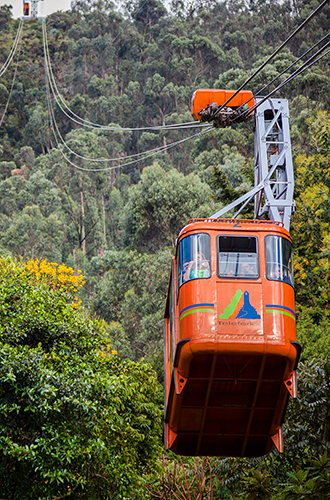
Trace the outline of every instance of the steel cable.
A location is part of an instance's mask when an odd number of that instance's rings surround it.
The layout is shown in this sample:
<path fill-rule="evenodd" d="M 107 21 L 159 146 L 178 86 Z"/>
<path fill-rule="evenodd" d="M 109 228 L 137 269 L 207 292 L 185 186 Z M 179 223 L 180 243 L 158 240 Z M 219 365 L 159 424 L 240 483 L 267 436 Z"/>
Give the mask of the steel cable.
<path fill-rule="evenodd" d="M 53 94 L 57 104 L 63 113 L 72 121 L 77 124 L 88 128 L 112 131 L 118 131 L 119 129 L 122 131 L 146 131 L 148 130 L 163 131 L 194 128 L 203 128 L 209 126 L 206 124 L 202 124 L 198 122 L 187 122 L 176 124 L 165 125 L 161 126 L 141 127 L 131 128 L 133 127 L 114 127 L 101 125 L 82 118 L 77 115 L 68 107 L 58 89 L 52 69 L 49 51 L 46 24 L 43 20 L 43 27 L 46 46 L 47 60 L 51 81 L 51 86 Z M 67 112 L 68 111 L 73 116 L 70 116 Z"/>
<path fill-rule="evenodd" d="M 11 99 L 12 94 L 16 78 L 16 74 L 17 74 L 19 60 L 21 47 L 21 43 L 22 37 L 21 38 L 22 32 L 22 28 L 20 32 L 20 37 L 18 41 L 18 52 L 15 69 L 12 82 L 10 91 L 4 111 L 0 121 L 0 128 L 2 125 L 3 121 L 6 114 L 9 103 Z M 23 28 L 23 24 L 22 22 L 22 26 Z"/>
<path fill-rule="evenodd" d="M 322 38 L 322 39 L 317 42 L 301 56 L 298 58 L 290 65 L 285 69 L 270 82 L 256 92 L 255 95 L 261 94 L 264 90 L 272 84 L 279 78 L 284 74 L 287 72 L 301 60 L 315 48 L 327 38 L 330 36 L 330 32 Z M 250 102 L 251 98 L 246 104 Z"/>
<path fill-rule="evenodd" d="M 260 95 L 264 90 L 272 84 L 279 78 L 284 74 L 286 73 L 301 60 L 315 48 L 327 38 L 330 36 L 330 33 L 326 35 L 321 39 L 317 42 L 309 49 L 292 63 L 288 66 L 280 73 L 270 82 L 256 92 L 255 91 L 254 96 Z M 254 99 L 254 97 L 253 97 L 244 103 L 245 105 L 249 103 L 250 101 Z M 321 50 L 327 46 L 329 44 L 325 44 L 322 48 Z M 233 121 L 235 121 L 240 117 L 238 117 Z M 318 51 L 315 55 L 319 53 Z"/>
<path fill-rule="evenodd" d="M 21 37 L 21 33 L 23 29 L 24 20 L 20 19 L 19 27 L 18 28 L 14 42 L 6 61 L 5 62 L 0 70 L 0 77 L 5 73 L 11 63 L 17 49 L 18 44 Z"/>
<path fill-rule="evenodd" d="M 259 102 L 249 109 L 245 111 L 240 115 L 232 121 L 236 121 L 239 117 L 246 116 L 250 114 L 275 93 L 283 87 L 288 83 L 308 69 L 324 57 L 330 53 L 330 49 L 326 52 L 314 60 L 313 59 L 330 44 L 330 41 L 322 47 L 318 52 L 311 57 L 299 68 L 283 82 L 279 85 Z"/>
<path fill-rule="evenodd" d="M 121 168 L 128 165 L 132 165 L 161 153 L 165 150 L 165 148 L 159 148 L 159 150 L 148 154 L 150 152 L 141 153 L 145 156 L 142 156 L 137 159 L 117 165 L 100 168 L 88 168 L 77 165 L 70 160 L 67 156 L 62 149 L 55 132 L 54 128 L 52 128 L 55 139 L 59 150 L 66 161 L 75 168 L 82 171 L 93 172 L 107 171 Z M 166 150 L 170 149 L 179 145 L 193 138 L 196 138 L 213 130 L 214 130 L 213 126 L 208 128 L 189 137 L 168 145 L 166 147 Z M 50 105 L 52 110 L 51 112 L 54 120 L 52 105 Z M 56 128 L 58 132 L 58 129 L 56 124 Z M 127 158 L 127 157 L 121 159 L 123 160 Z"/>
<path fill-rule="evenodd" d="M 270 62 L 282 49 L 286 45 L 309 23 L 320 10 L 322 10 L 329 1 L 330 0 L 324 0 L 302 23 L 288 38 L 269 56 L 265 62 L 261 64 L 257 70 L 242 84 L 239 88 L 219 109 L 219 111 L 225 107 L 247 84 Z"/>
<path fill-rule="evenodd" d="M 56 122 L 53 108 L 51 98 L 49 83 L 49 78 L 46 78 L 47 95 L 48 107 L 49 110 L 51 123 L 55 125 L 56 128 L 52 127 L 53 134 L 58 148 L 62 155 L 69 164 L 78 169 L 84 171 L 89 171 L 94 172 L 111 170 L 121 168 L 127 165 L 131 165 L 161 153 L 167 150 L 177 146 L 191 139 L 196 138 L 209 132 L 215 129 L 211 127 L 186 138 L 163 147 L 157 148 L 157 150 L 153 150 L 144 152 L 139 154 L 140 157 L 134 160 L 117 165 L 101 168 L 87 168 L 77 165 L 70 160 L 66 155 L 61 148 L 61 145 L 55 132 L 55 129 L 59 136 L 63 144 L 66 143 L 61 135 Z M 45 57 L 45 72 L 48 77 L 47 61 Z M 91 161 L 91 158 L 81 157 L 83 160 Z M 127 157 L 123 158 L 120 158 L 120 160 L 126 160 Z M 71 150 L 70 150 L 73 154 L 77 156 L 77 154 Z M 108 161 L 112 161 L 109 158 Z"/>
<path fill-rule="evenodd" d="M 45 49 L 45 42 L 44 44 L 45 66 L 45 71 L 47 82 L 46 81 L 48 92 L 47 90 L 48 106 L 50 115 L 52 123 L 55 127 L 60 140 L 65 148 L 72 154 L 79 158 L 87 161 L 96 162 L 106 162 L 119 161 L 123 160 L 123 157 L 111 158 L 106 158 L 98 159 L 86 157 L 81 155 L 77 153 L 71 149 L 63 138 L 59 130 L 51 101 L 51 97 L 49 89 L 51 85 L 49 72 L 49 68 L 47 64 L 47 59 Z M 147 151 L 127 156 L 125 156 L 125 160 L 131 158 L 138 158 L 134 161 L 139 161 L 147 156 L 148 157 L 161 153 L 181 143 L 182 140 L 173 143 L 169 145 L 163 146 L 158 147 Z M 117 127 L 116 131 L 121 131 L 123 130 Z M 184 141 L 189 139 L 190 137 L 183 139 Z M 196 135 L 190 136 L 195 137 Z"/>

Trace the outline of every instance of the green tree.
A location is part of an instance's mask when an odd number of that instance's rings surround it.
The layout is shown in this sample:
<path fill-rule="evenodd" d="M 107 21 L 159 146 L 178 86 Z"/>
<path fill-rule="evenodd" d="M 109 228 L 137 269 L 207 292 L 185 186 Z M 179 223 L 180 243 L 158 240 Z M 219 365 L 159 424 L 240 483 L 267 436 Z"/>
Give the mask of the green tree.
<path fill-rule="evenodd" d="M 158 452 L 159 410 L 154 402 L 158 392 L 155 375 L 148 365 L 121 360 L 111 348 L 104 323 L 90 318 L 77 302 L 76 294 L 82 284 L 81 276 L 66 266 L 35 261 L 19 265 L 3 257 L 0 261 L 1 270 L 0 287 L 1 316 L 0 339 L 0 484 L 2 497 L 27 499 L 70 496 L 79 499 L 123 499 L 141 495 L 141 474 L 150 468 Z"/>
<path fill-rule="evenodd" d="M 316 118 L 312 118 L 308 120 L 310 128 L 310 139 L 313 152 L 312 156 L 300 155 L 296 158 L 296 193 L 297 211 L 293 218 L 292 231 L 295 243 L 295 276 L 297 287 L 297 297 L 299 301 L 305 304 L 321 307 L 329 304 L 329 285 L 330 281 L 329 268 L 330 259 L 329 220 L 330 207 L 329 200 L 330 179 L 329 174 L 329 141 L 330 119 L 328 114 L 320 111 Z"/>
<path fill-rule="evenodd" d="M 51 260 L 61 260 L 62 253 L 61 248 L 64 236 L 63 227 L 63 221 L 55 214 L 51 214 L 45 218 L 36 204 L 32 206 L 26 206 L 21 213 L 14 217 L 12 221 L 7 219 L 7 227 L 3 227 L 0 236 L 0 241 L 3 246 L 11 251 L 14 256 L 19 257 L 21 256 L 25 258 L 38 256 L 42 258 L 47 258 Z"/>
<path fill-rule="evenodd" d="M 148 254 L 140 254 L 135 251 L 107 251 L 103 256 L 93 258 L 91 264 L 91 272 L 95 287 L 91 302 L 92 310 L 108 322 L 110 326 L 108 333 L 117 347 L 121 341 L 126 345 L 126 338 L 129 343 L 130 357 L 135 360 L 145 357 L 153 361 L 161 378 L 163 373 L 162 344 L 163 314 L 164 302 L 166 297 L 171 257 L 171 250 L 167 248 L 152 255 Z"/>
<path fill-rule="evenodd" d="M 142 174 L 139 183 L 129 189 L 129 198 L 123 212 L 123 225 L 125 233 L 125 240 L 128 244 L 134 236 L 134 246 L 140 249 L 152 251 L 170 245 L 174 246 L 175 239 L 183 226 L 190 217 L 206 217 L 210 215 L 214 206 L 211 200 L 211 191 L 208 185 L 202 182 L 196 174 L 185 176 L 173 169 L 167 172 L 156 164 L 152 166 L 145 168 Z"/>

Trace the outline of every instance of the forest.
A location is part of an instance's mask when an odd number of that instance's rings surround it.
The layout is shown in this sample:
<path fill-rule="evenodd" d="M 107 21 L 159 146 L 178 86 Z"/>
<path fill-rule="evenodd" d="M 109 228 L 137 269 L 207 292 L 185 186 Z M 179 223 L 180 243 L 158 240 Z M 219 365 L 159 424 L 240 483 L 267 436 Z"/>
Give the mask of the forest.
<path fill-rule="evenodd" d="M 289 402 L 284 428 L 285 453 L 275 451 L 257 460 L 222 457 L 186 458 L 165 452 L 162 442 L 163 398 L 163 318 L 171 261 L 178 233 L 189 218 L 209 216 L 253 187 L 253 120 L 199 135 L 199 130 L 156 127 L 191 122 L 190 99 L 196 88 L 237 89 L 322 1 L 318 0 L 126 0 L 115 3 L 108 0 L 72 0 L 71 11 L 54 13 L 46 19 L 49 54 L 55 80 L 64 103 L 75 115 L 64 114 L 53 98 L 54 118 L 49 113 L 49 89 L 45 77 L 42 21 L 25 19 L 20 46 L 9 68 L 0 76 L 0 497 L 4 500 L 41 500 L 71 498 L 81 500 L 169 499 L 184 500 L 329 499 L 330 490 L 330 56 L 325 57 L 288 83 L 276 96 L 289 99 L 295 178 L 295 210 L 291 227 L 294 244 L 294 270 L 298 340 L 303 348 L 298 370 L 298 398 Z M 254 94 L 279 74 L 280 83 L 289 76 L 284 70 L 323 38 L 329 44 L 330 8 L 329 3 L 249 84 Z M 5 64 L 19 27 L 9 3 L 0 7 L 0 68 Z M 110 129 L 82 127 L 72 115 Z M 55 133 L 56 126 L 69 149 L 64 152 Z M 243 217 L 253 217 L 251 206 L 247 206 Z M 153 150 L 155 154 L 146 159 L 141 153 Z M 117 159 L 96 163 L 93 159 Z"/>

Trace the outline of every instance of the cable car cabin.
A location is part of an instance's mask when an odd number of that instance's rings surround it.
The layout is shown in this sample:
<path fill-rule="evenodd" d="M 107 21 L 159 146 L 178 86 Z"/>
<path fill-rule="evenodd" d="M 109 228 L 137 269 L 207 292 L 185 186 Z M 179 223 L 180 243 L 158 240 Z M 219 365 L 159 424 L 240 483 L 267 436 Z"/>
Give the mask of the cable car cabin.
<path fill-rule="evenodd" d="M 291 238 L 281 222 L 270 222 L 255 220 L 219 219 L 190 220 L 179 236 L 176 255 L 173 259 L 164 323 L 165 361 L 165 447 L 181 455 L 194 455 L 256 457 L 268 453 L 275 445 L 282 452 L 283 443 L 281 427 L 289 395 L 296 397 L 296 380 L 295 371 L 301 349 L 296 340 Z"/>
<path fill-rule="evenodd" d="M 241 90 L 233 99 L 232 97 L 236 91 L 234 90 L 206 89 L 198 89 L 193 94 L 191 102 L 191 113 L 195 120 L 200 120 L 199 112 L 204 109 L 206 109 L 208 105 L 215 103 L 221 107 L 225 102 L 231 98 L 227 106 L 233 109 L 243 106 L 246 110 L 250 109 L 254 106 L 255 102 L 253 95 L 251 91 Z"/>
<path fill-rule="evenodd" d="M 30 6 L 28 2 L 24 2 L 23 7 L 23 16 L 27 16 L 27 17 L 29 16 L 29 12 Z"/>

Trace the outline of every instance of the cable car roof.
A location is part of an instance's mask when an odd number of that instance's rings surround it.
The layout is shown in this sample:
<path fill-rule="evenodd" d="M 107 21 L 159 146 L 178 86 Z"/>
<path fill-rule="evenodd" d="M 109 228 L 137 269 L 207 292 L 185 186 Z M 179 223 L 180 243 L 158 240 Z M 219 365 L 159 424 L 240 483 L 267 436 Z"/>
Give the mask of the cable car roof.
<path fill-rule="evenodd" d="M 184 229 L 183 227 L 179 234 L 178 239 L 188 232 L 204 230 L 231 231 L 237 232 L 238 234 L 242 231 L 269 232 L 279 232 L 287 237 L 291 241 L 293 240 L 289 232 L 284 228 L 284 224 L 280 221 L 272 221 L 248 219 L 240 219 L 228 218 L 222 219 L 204 218 L 206 219 L 199 218 L 189 219 Z"/>

